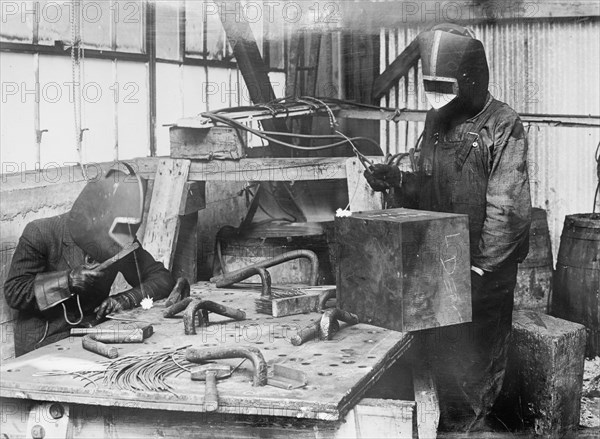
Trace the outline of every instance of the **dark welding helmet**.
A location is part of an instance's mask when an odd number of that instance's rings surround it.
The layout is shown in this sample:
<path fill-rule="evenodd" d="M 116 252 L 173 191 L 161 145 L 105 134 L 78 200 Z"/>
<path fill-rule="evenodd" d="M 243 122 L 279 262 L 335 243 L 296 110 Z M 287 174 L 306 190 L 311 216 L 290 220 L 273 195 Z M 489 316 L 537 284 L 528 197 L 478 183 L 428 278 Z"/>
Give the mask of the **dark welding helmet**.
<path fill-rule="evenodd" d="M 489 80 L 489 72 L 483 45 L 479 40 L 475 39 L 471 31 L 464 27 L 452 24 L 440 24 L 418 36 L 419 47 L 422 64 L 423 83 L 426 96 L 433 108 L 438 110 L 450 104 L 470 108 L 482 109 L 486 99 Z"/>
<path fill-rule="evenodd" d="M 111 169 L 103 176 L 88 182 L 74 203 L 68 216 L 67 225 L 74 242 L 95 262 L 102 263 L 133 243 L 142 220 L 144 201 L 144 186 L 142 181 L 128 164 L 120 162 L 118 167 Z"/>

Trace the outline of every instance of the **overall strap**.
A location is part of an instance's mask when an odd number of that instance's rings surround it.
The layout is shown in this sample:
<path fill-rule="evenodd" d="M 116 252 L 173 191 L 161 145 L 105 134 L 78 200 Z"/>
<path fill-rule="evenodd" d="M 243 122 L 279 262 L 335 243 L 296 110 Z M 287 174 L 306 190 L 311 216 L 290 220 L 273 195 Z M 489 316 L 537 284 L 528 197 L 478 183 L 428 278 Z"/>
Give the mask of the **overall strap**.
<path fill-rule="evenodd" d="M 479 132 L 492 115 L 498 110 L 503 103 L 493 98 L 491 102 L 487 107 L 478 117 L 474 123 L 470 131 L 466 133 L 462 143 L 456 152 L 455 162 L 458 171 L 461 171 L 472 148 L 478 145 Z"/>

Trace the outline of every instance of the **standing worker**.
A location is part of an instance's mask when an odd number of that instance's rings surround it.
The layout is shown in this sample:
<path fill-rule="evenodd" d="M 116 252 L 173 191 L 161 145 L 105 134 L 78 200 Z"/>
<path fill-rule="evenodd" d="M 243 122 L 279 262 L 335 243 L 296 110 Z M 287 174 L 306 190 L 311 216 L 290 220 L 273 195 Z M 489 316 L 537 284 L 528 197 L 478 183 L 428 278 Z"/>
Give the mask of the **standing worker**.
<path fill-rule="evenodd" d="M 364 176 L 375 191 L 393 190 L 398 206 L 425 210 L 465 214 L 469 216 L 472 298 L 472 322 L 462 326 L 459 336 L 448 337 L 447 328 L 436 329 L 437 345 L 430 349 L 433 373 L 437 381 L 441 411 L 440 428 L 448 430 L 476 431 L 488 428 L 488 416 L 501 388 L 504 376 L 511 325 L 517 266 L 527 255 L 531 208 L 527 160 L 527 142 L 522 123 L 513 109 L 492 97 L 488 91 L 489 73 L 483 46 L 467 28 L 451 24 L 440 24 L 418 36 L 425 94 L 433 108 L 427 114 L 420 152 L 414 172 L 403 172 L 393 165 L 375 164 Z"/>
<path fill-rule="evenodd" d="M 103 270 L 97 270 L 99 264 L 116 255 L 121 249 L 113 236 L 123 236 L 136 246 L 135 233 L 141 221 L 143 205 L 143 188 L 137 176 L 112 169 L 104 178 L 88 182 L 68 213 L 33 221 L 26 226 L 18 242 L 5 283 L 5 296 L 8 304 L 19 311 L 15 332 L 15 355 L 19 356 L 38 348 L 68 337 L 71 328 L 83 323 L 98 324 L 107 314 L 139 306 L 145 297 L 157 300 L 167 296 L 175 284 L 170 273 L 146 251 L 139 247 Z M 133 288 L 119 294 L 109 296 L 112 284 L 119 271 Z M 125 226 L 119 231 L 115 226 Z"/>

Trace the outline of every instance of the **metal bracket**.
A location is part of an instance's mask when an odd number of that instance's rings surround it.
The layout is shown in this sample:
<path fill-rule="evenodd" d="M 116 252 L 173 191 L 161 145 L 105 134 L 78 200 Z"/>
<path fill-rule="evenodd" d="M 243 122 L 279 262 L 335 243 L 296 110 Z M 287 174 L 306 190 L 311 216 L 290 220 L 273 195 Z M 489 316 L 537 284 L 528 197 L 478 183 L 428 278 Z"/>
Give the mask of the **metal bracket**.
<path fill-rule="evenodd" d="M 289 390 L 303 387 L 307 385 L 307 381 L 306 374 L 296 369 L 275 363 L 273 364 L 272 375 L 268 377 L 267 384 L 276 387 Z"/>

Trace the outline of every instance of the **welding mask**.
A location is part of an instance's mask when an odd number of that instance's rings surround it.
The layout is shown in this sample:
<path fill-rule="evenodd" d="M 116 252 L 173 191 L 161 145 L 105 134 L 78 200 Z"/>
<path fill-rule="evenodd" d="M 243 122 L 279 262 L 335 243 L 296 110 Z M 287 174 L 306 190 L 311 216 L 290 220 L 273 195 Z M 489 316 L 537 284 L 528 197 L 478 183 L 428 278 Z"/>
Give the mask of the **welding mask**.
<path fill-rule="evenodd" d="M 142 221 L 144 198 L 144 186 L 142 181 L 128 164 L 121 162 L 118 168 L 110 169 L 104 176 L 88 182 L 74 203 L 68 215 L 67 226 L 74 242 L 85 252 L 86 256 L 97 263 L 101 263 L 114 256 L 124 248 L 131 245 L 136 240 L 136 233 Z"/>
<path fill-rule="evenodd" d="M 461 26 L 450 24 L 442 24 L 434 27 L 429 31 L 421 33 L 418 37 L 419 49 L 422 62 L 423 85 L 426 97 L 435 110 L 450 108 L 479 112 L 485 104 L 489 80 L 489 72 L 484 49 L 482 43 L 474 37 L 471 31 Z"/>

